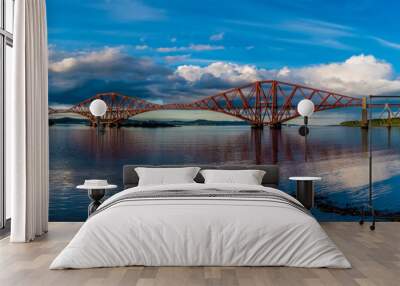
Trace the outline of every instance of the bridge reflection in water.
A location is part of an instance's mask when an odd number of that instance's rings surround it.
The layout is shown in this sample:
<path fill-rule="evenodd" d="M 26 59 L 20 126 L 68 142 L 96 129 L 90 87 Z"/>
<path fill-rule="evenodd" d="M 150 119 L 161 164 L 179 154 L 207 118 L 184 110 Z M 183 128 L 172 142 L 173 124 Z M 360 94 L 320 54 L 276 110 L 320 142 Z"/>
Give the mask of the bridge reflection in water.
<path fill-rule="evenodd" d="M 185 126 L 183 127 L 157 128 L 132 128 L 110 129 L 99 136 L 96 130 L 84 127 L 71 130 L 68 140 L 72 144 L 77 154 L 84 154 L 98 162 L 104 159 L 111 159 L 110 156 L 117 156 L 119 160 L 123 154 L 134 159 L 148 156 L 150 160 L 156 151 L 155 161 L 160 160 L 167 163 L 167 157 L 172 157 L 171 163 L 175 162 L 182 163 L 181 158 L 188 154 L 193 158 L 193 163 L 202 162 L 211 162 L 220 163 L 236 161 L 247 163 L 254 163 L 258 164 L 297 161 L 304 161 L 305 153 L 310 162 L 317 158 L 337 157 L 349 152 L 353 155 L 368 152 L 368 130 L 364 129 L 342 127 L 311 127 L 311 132 L 309 136 L 306 149 L 304 137 L 298 136 L 298 127 L 287 127 L 283 129 L 260 129 L 243 126 Z M 325 139 L 335 137 L 335 134 L 325 134 L 324 129 L 332 130 L 336 128 L 348 130 L 359 135 L 360 141 L 351 140 L 348 144 L 331 145 L 336 141 L 345 141 L 347 138 L 332 140 L 328 145 Z M 386 141 L 379 138 L 380 148 L 391 148 L 391 129 L 382 128 L 385 132 Z M 55 126 L 53 132 L 57 134 L 65 128 Z M 210 137 L 202 136 L 203 130 L 207 135 L 214 134 Z M 173 146 L 175 144 L 181 146 L 183 150 Z M 318 134 L 312 134 L 317 128 Z M 320 134 L 324 134 L 324 138 L 319 138 Z M 160 154 L 161 150 L 167 153 Z"/>
<path fill-rule="evenodd" d="M 129 154 L 134 151 L 134 155 L 147 153 L 151 158 L 151 148 L 142 142 L 154 141 L 149 134 L 157 133 L 156 137 L 160 144 L 177 136 L 183 139 L 182 133 L 187 131 L 191 133 L 197 132 L 202 133 L 201 129 L 215 128 L 221 136 L 225 135 L 229 137 L 223 139 L 215 138 L 202 138 L 201 143 L 192 145 L 199 137 L 193 136 L 190 141 L 185 143 L 185 149 L 190 153 L 203 154 L 207 162 L 212 161 L 223 163 L 225 158 L 230 161 L 235 160 L 246 162 L 252 162 L 257 164 L 270 163 L 276 164 L 282 161 L 304 161 L 305 156 L 312 161 L 316 158 L 322 158 L 342 155 L 352 149 L 354 153 L 368 153 L 368 130 L 345 127 L 312 127 L 307 144 L 307 150 L 304 138 L 298 135 L 298 126 L 285 127 L 286 133 L 279 129 L 260 129 L 243 126 L 185 126 L 183 127 L 157 128 L 156 129 L 134 128 L 110 129 L 100 135 L 93 129 L 84 129 L 77 132 L 72 132 L 73 136 L 67 139 L 74 143 L 78 153 L 85 153 L 99 160 L 112 154 L 119 154 L 125 152 Z M 320 134 L 324 128 L 328 131 L 335 128 L 346 129 L 359 134 L 360 142 L 353 142 L 354 146 L 346 145 L 346 149 L 328 144 L 321 144 L 322 138 L 318 138 L 319 134 L 312 134 L 314 128 L 318 128 Z M 378 128 L 382 131 L 375 135 L 377 148 L 391 149 L 392 133 L 398 129 L 386 128 Z M 233 151 L 241 154 L 241 158 L 230 158 Z M 233 135 L 228 132 L 220 132 L 221 129 L 232 130 Z M 210 146 L 215 146 L 215 151 L 209 150 Z M 218 148 L 218 142 L 222 143 L 221 149 Z M 179 158 L 179 149 L 175 155 Z M 152 144 L 157 145 L 155 140 Z M 334 137 L 331 135 L 326 138 Z M 54 127 L 61 130 L 62 128 Z"/>
<path fill-rule="evenodd" d="M 238 128 L 240 132 L 235 128 L 231 129 L 236 134 L 224 139 L 221 148 L 218 147 L 219 142 L 212 142 L 203 139 L 201 144 L 195 144 L 195 147 L 189 141 L 180 155 L 178 150 L 170 150 L 169 156 L 176 157 L 171 161 L 177 161 L 177 158 L 184 157 L 186 152 L 190 154 L 202 155 L 204 162 L 216 161 L 221 163 L 233 161 L 237 161 L 241 163 L 248 162 L 257 164 L 270 163 L 277 164 L 280 159 L 284 161 L 291 161 L 295 160 L 294 155 L 296 153 L 298 157 L 302 157 L 305 152 L 305 147 L 301 137 L 296 136 L 296 134 L 288 135 L 282 138 L 282 129 L 276 129 L 266 130 L 241 126 Z M 145 135 L 146 131 L 141 130 L 132 138 L 132 142 L 127 143 L 126 132 L 127 128 L 122 129 L 110 129 L 99 137 L 96 132 L 90 132 L 90 140 L 84 146 L 85 152 L 89 153 L 100 161 L 107 151 L 114 152 L 112 149 L 118 150 L 119 154 L 123 149 L 129 153 L 128 149 L 135 150 L 135 154 L 146 154 L 151 157 L 153 152 L 140 142 L 152 140 Z M 162 130 L 161 133 L 168 137 L 168 132 L 174 133 L 177 131 L 167 130 Z M 192 126 L 188 128 L 177 127 L 175 128 L 189 129 L 208 128 L 204 127 Z M 330 153 L 328 149 L 318 147 L 319 151 L 323 153 Z M 312 156 L 310 150 L 312 146 L 308 150 L 308 156 Z M 215 147 L 215 150 L 210 150 L 210 146 Z M 240 157 L 233 156 L 232 158 L 232 153 L 236 154 Z M 166 159 L 163 155 L 162 162 Z M 279 150 L 279 146 L 282 146 L 282 150 Z M 75 140 L 83 140 L 78 138 Z M 133 127 L 133 134 L 135 132 Z M 248 137 L 250 132 L 250 139 Z"/>
<path fill-rule="evenodd" d="M 255 129 L 248 126 L 191 126 L 164 128 L 121 128 L 109 129 L 98 137 L 95 129 L 82 126 L 54 126 L 50 127 L 50 185 L 51 205 L 50 216 L 52 220 L 80 220 L 85 216 L 88 199 L 84 193 L 77 192 L 73 189 L 86 178 L 103 178 L 122 186 L 122 165 L 127 164 L 254 164 L 279 163 L 281 171 L 281 188 L 289 193 L 295 189 L 286 178 L 293 175 L 321 175 L 325 179 L 317 185 L 318 194 L 335 199 L 338 205 L 352 203 L 356 204 L 363 201 L 365 187 L 368 181 L 367 170 L 368 131 L 360 128 L 334 127 L 311 127 L 307 152 L 304 145 L 304 138 L 298 135 L 298 127 L 284 127 L 280 129 Z M 374 165 L 377 171 L 377 197 L 381 188 L 383 193 L 381 206 L 385 208 L 400 208 L 400 201 L 391 190 L 392 186 L 397 186 L 391 180 L 398 178 L 400 159 L 392 151 L 400 147 L 400 129 L 375 128 L 374 133 L 374 147 L 378 152 Z M 307 163 L 303 158 L 307 154 Z M 378 206 L 380 198 L 376 199 Z"/>

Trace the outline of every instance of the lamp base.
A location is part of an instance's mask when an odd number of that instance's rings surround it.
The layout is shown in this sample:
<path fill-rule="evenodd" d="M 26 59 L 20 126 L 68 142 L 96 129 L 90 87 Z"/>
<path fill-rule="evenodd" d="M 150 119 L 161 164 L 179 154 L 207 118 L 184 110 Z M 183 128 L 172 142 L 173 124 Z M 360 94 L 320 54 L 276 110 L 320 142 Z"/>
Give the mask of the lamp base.
<path fill-rule="evenodd" d="M 305 136 L 309 134 L 309 129 L 308 127 L 304 125 L 305 126 L 301 126 L 299 129 L 299 131 L 298 131 L 301 136 Z"/>

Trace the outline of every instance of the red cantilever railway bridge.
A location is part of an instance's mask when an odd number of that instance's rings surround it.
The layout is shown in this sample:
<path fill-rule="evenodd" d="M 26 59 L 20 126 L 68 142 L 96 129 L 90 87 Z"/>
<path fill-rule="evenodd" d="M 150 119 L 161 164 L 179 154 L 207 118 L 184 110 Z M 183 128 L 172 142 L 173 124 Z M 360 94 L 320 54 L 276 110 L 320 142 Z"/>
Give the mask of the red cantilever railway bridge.
<path fill-rule="evenodd" d="M 165 105 L 152 103 L 145 100 L 116 93 L 101 93 L 85 100 L 68 109 L 55 109 L 49 108 L 49 114 L 64 113 L 74 113 L 86 117 L 94 125 L 96 120 L 89 110 L 90 103 L 95 99 L 101 99 L 105 101 L 108 107 L 108 111 L 101 119 L 102 124 L 117 125 L 121 122 L 129 118 L 142 113 L 159 110 L 202 110 L 218 112 L 244 120 L 250 123 L 251 125 L 260 127 L 266 125 L 276 127 L 283 123 L 299 116 L 296 107 L 298 102 L 303 99 L 309 99 L 313 101 L 315 105 L 315 112 L 339 108 L 350 107 L 357 107 L 362 106 L 362 99 L 348 96 L 328 91 L 296 84 L 273 80 L 259 81 L 236 88 L 230 89 L 221 93 L 188 103 L 163 104 Z"/>

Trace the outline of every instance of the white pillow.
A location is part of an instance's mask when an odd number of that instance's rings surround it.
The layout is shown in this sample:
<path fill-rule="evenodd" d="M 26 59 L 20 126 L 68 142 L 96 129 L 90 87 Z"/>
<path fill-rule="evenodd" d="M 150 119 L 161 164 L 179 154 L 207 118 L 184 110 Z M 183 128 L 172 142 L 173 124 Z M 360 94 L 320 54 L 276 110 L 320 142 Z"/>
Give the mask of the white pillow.
<path fill-rule="evenodd" d="M 135 170 L 139 177 L 138 186 L 159 185 L 172 184 L 176 184 L 195 183 L 194 180 L 200 169 L 199 167 L 194 167 L 172 168 L 156 168 L 136 167 Z"/>
<path fill-rule="evenodd" d="M 242 184 L 253 185 L 262 185 L 262 180 L 266 172 L 261 170 L 223 170 L 205 169 L 200 172 L 205 180 L 205 184 L 218 183 Z"/>

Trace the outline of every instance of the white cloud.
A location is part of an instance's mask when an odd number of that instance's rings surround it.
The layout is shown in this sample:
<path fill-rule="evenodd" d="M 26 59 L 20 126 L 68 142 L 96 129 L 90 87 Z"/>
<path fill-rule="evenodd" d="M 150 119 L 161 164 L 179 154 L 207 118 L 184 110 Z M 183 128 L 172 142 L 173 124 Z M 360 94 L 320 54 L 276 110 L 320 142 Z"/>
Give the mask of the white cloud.
<path fill-rule="evenodd" d="M 321 38 L 300 38 L 302 39 L 296 38 L 277 38 L 274 40 L 287 43 L 304 45 L 317 46 L 329 48 L 333 49 L 346 50 L 354 50 L 354 48 L 335 39 Z"/>
<path fill-rule="evenodd" d="M 290 69 L 289 68 L 285 66 L 286 67 L 281 68 L 277 73 L 277 77 L 279 78 L 280 77 L 287 77 L 289 75 L 290 71 Z"/>
<path fill-rule="evenodd" d="M 373 37 L 371 38 L 375 40 L 379 43 L 384 46 L 389 47 L 391 48 L 400 50 L 400 43 L 397 43 L 389 41 L 386 40 L 378 37 Z"/>
<path fill-rule="evenodd" d="M 148 5 L 139 0 L 121 0 L 117 1 L 107 0 L 96 1 L 96 4 L 88 4 L 93 8 L 101 10 L 108 13 L 115 20 L 124 22 L 133 21 L 143 21 L 160 20 L 165 18 L 165 11 L 161 9 L 155 8 Z"/>
<path fill-rule="evenodd" d="M 319 37 L 323 36 L 328 37 L 350 37 L 354 36 L 352 30 L 354 30 L 350 27 L 334 23 L 312 19 L 299 19 L 291 21 L 279 24 L 278 27 L 283 30 L 291 31 L 301 33 Z"/>
<path fill-rule="evenodd" d="M 145 50 L 149 49 L 149 46 L 145 45 L 136 45 L 135 48 L 137 50 Z"/>
<path fill-rule="evenodd" d="M 283 31 L 283 37 L 279 38 L 274 38 L 273 41 L 277 41 L 301 45 L 306 45 L 319 46 L 327 48 L 343 50 L 353 50 L 355 48 L 341 41 L 344 38 L 356 37 L 355 31 L 352 27 L 330 22 L 322 21 L 314 19 L 298 18 L 289 21 L 272 23 L 270 22 L 253 22 L 237 20 L 226 20 L 226 22 L 242 26 L 259 29 L 267 29 L 279 31 Z"/>
<path fill-rule="evenodd" d="M 298 68 L 294 68 L 284 67 L 278 70 L 273 70 L 261 69 L 251 65 L 241 65 L 223 62 L 215 62 L 203 67 L 195 65 L 182 65 L 176 68 L 175 74 L 193 83 L 197 82 L 208 76 L 233 84 L 239 84 L 245 82 L 250 82 L 263 79 L 281 79 L 289 82 L 302 83 L 309 86 L 324 89 L 355 96 L 360 96 L 372 94 L 382 94 L 400 91 L 400 79 L 395 79 L 392 65 L 384 61 L 376 59 L 373 55 L 362 55 L 353 56 L 342 62 L 323 64 Z"/>
<path fill-rule="evenodd" d="M 157 82 L 162 82 L 165 77 L 174 72 L 165 66 L 158 64 L 147 58 L 137 58 L 128 54 L 123 47 L 106 47 L 103 49 L 89 52 L 87 51 L 78 51 L 71 53 L 60 51 L 53 51 L 49 64 L 49 85 L 52 93 L 66 92 L 74 89 L 78 89 L 79 93 L 91 90 L 113 89 L 110 85 L 115 84 L 122 86 L 127 85 L 123 88 L 135 89 L 134 88 L 144 89 L 146 85 L 146 80 L 150 84 Z M 96 84 L 92 84 L 95 80 Z"/>
<path fill-rule="evenodd" d="M 174 37 L 169 40 L 173 43 L 175 43 L 177 40 L 177 38 Z"/>
<path fill-rule="evenodd" d="M 223 50 L 224 48 L 224 46 L 220 46 L 208 45 L 196 44 L 198 45 L 191 45 L 188 47 L 192 50 L 197 51 L 204 51 L 219 50 Z"/>
<path fill-rule="evenodd" d="M 72 70 L 77 67 L 81 65 L 88 64 L 95 65 L 99 63 L 111 62 L 115 60 L 121 56 L 121 49 L 123 48 L 117 47 L 111 48 L 106 48 L 102 50 L 92 52 L 82 53 L 80 55 L 63 58 L 61 60 L 50 63 L 49 68 L 50 71 L 58 73 L 67 72 Z"/>
<path fill-rule="evenodd" d="M 183 55 L 169 56 L 165 56 L 164 59 L 168 62 L 179 62 L 184 61 L 190 58 L 191 55 L 190 54 L 187 54 Z"/>
<path fill-rule="evenodd" d="M 224 37 L 224 33 L 222 32 L 220 33 L 214 34 L 210 36 L 210 40 L 213 41 L 219 41 L 223 39 Z"/>
<path fill-rule="evenodd" d="M 176 46 L 172 47 L 160 47 L 156 49 L 159 52 L 165 53 L 170 52 L 191 51 L 206 51 L 219 50 L 223 50 L 224 48 L 224 46 L 203 44 L 192 44 L 188 46 L 184 46 L 178 47 Z"/>
<path fill-rule="evenodd" d="M 353 56 L 343 62 L 324 64 L 294 69 L 288 69 L 285 73 L 284 78 L 292 79 L 303 82 L 308 85 L 353 95 L 359 96 L 363 95 L 391 93 L 396 91 L 400 91 L 400 80 L 395 78 L 393 69 L 390 63 L 377 59 L 371 55 L 362 55 Z"/>
<path fill-rule="evenodd" d="M 298 18 L 289 21 L 273 23 L 269 22 L 258 22 L 238 20 L 225 20 L 225 22 L 242 26 L 246 26 L 250 27 L 257 28 L 286 31 L 292 32 L 300 34 L 318 37 L 354 37 L 354 29 L 351 27 L 335 23 L 317 20 L 316 19 Z"/>
<path fill-rule="evenodd" d="M 155 49 L 159 52 L 165 53 L 170 52 L 182 51 L 187 50 L 182 48 L 184 47 L 158 47 L 160 48 Z"/>
<path fill-rule="evenodd" d="M 221 62 L 214 62 L 207 66 L 203 67 L 192 65 L 184 65 L 177 67 L 175 72 L 176 74 L 190 82 L 195 82 L 201 80 L 203 76 L 209 75 L 227 82 L 233 83 L 237 83 L 250 82 L 262 79 L 273 75 L 272 73 L 264 69 L 258 69 L 252 65 L 240 65 L 231 63 Z"/>

